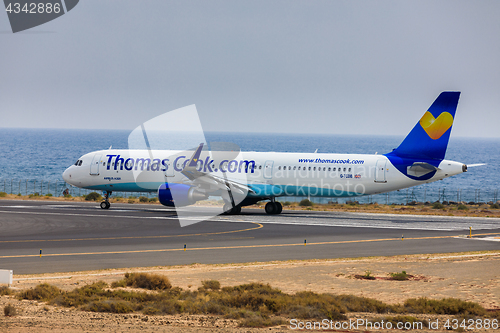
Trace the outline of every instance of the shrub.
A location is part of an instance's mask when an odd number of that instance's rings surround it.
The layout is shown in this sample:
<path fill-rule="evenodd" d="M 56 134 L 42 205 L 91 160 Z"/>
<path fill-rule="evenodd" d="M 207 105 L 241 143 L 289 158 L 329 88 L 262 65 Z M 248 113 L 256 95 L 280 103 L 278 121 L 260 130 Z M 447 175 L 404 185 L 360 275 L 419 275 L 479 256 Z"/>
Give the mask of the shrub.
<path fill-rule="evenodd" d="M 16 309 L 13 305 L 9 304 L 7 304 L 4 308 L 4 315 L 7 316 L 13 316 L 17 315 L 17 313 Z"/>
<path fill-rule="evenodd" d="M 35 288 L 29 289 L 24 291 L 19 294 L 19 298 L 23 299 L 34 300 L 46 301 L 50 301 L 61 295 L 61 290 L 54 286 L 47 284 L 48 283 L 38 284 Z"/>
<path fill-rule="evenodd" d="M 130 199 L 129 198 L 128 203 L 131 204 L 135 203 L 135 199 Z"/>
<path fill-rule="evenodd" d="M 219 290 L 220 288 L 220 282 L 216 280 L 204 280 L 206 281 L 202 281 L 202 286 L 201 288 L 208 290 Z"/>
<path fill-rule="evenodd" d="M 494 203 L 490 205 L 490 208 L 493 209 L 500 209 L 500 204 L 496 203 Z"/>
<path fill-rule="evenodd" d="M 239 325 L 241 327 L 253 327 L 258 328 L 281 325 L 285 323 L 282 318 L 276 317 L 265 317 L 255 314 L 249 318 L 245 318 Z"/>
<path fill-rule="evenodd" d="M 457 207 L 458 210 L 468 210 L 468 207 L 467 206 L 463 204 L 459 204 Z"/>
<path fill-rule="evenodd" d="M 85 196 L 85 200 L 88 201 L 98 201 L 102 200 L 102 196 L 99 193 L 95 192 L 91 192 Z"/>
<path fill-rule="evenodd" d="M 146 203 L 150 200 L 146 197 L 144 196 L 140 196 L 142 197 L 139 197 L 139 201 L 143 203 Z"/>
<path fill-rule="evenodd" d="M 164 290 L 171 289 L 172 286 L 168 278 L 162 275 L 157 274 L 137 273 L 126 273 L 125 275 L 124 284 L 127 286 L 152 290 Z M 119 281 L 116 283 L 118 284 L 121 282 Z"/>
<path fill-rule="evenodd" d="M 6 295 L 10 295 L 14 293 L 10 288 L 5 286 L 1 286 L 0 289 L 0 296 Z"/>
<path fill-rule="evenodd" d="M 377 279 L 375 277 L 370 274 L 372 274 L 371 271 L 367 270 L 366 272 L 365 270 L 365 274 L 362 277 L 365 279 L 373 280 Z"/>
<path fill-rule="evenodd" d="M 6 197 L 7 195 L 7 193 L 5 192 L 0 192 L 0 197 Z"/>
<path fill-rule="evenodd" d="M 396 313 L 401 312 L 400 306 L 396 305 L 390 305 L 377 300 L 368 298 L 351 295 L 340 295 L 336 296 L 344 308 L 349 312 L 368 312 L 383 313 L 394 312 Z"/>
<path fill-rule="evenodd" d="M 483 307 L 476 303 L 472 302 L 463 301 L 459 299 L 450 298 L 446 298 L 439 300 L 433 300 L 424 297 L 422 298 L 405 300 L 404 306 L 410 313 L 433 314 L 445 314 L 449 315 L 466 314 L 481 316 L 485 315 L 486 311 Z"/>
<path fill-rule="evenodd" d="M 129 313 L 135 310 L 129 302 L 121 301 L 106 300 L 104 301 L 95 301 L 90 303 L 84 307 L 85 310 L 93 312 L 98 312 L 119 313 Z"/>
<path fill-rule="evenodd" d="M 407 274 L 406 271 L 402 271 L 401 273 L 389 273 L 390 277 L 391 280 L 402 281 L 409 280 L 410 276 L 410 275 Z"/>
<path fill-rule="evenodd" d="M 308 199 L 304 199 L 300 201 L 299 206 L 305 207 L 308 206 L 313 206 L 313 203 Z"/>
<path fill-rule="evenodd" d="M 443 209 L 444 207 L 444 205 L 437 201 L 432 204 L 432 209 Z"/>
<path fill-rule="evenodd" d="M 48 197 L 52 197 L 53 195 L 50 193 L 48 193 L 44 196 Z M 19 195 L 20 195 L 20 194 L 19 193 Z"/>
<path fill-rule="evenodd" d="M 149 201 L 150 202 L 154 203 L 157 202 L 158 199 L 156 198 L 150 198 Z"/>

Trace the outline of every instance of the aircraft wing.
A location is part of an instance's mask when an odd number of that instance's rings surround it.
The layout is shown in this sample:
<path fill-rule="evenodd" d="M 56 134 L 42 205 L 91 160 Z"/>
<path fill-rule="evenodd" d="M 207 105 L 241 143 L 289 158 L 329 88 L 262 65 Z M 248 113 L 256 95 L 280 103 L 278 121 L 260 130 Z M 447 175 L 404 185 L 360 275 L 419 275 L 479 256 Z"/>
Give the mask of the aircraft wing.
<path fill-rule="evenodd" d="M 254 193 L 256 192 L 253 189 L 246 185 L 230 180 L 207 173 L 203 172 L 197 170 L 197 165 L 203 146 L 202 142 L 194 153 L 189 162 L 181 172 L 185 176 L 189 179 L 195 184 L 204 184 L 214 186 L 220 189 L 228 191 L 237 191 L 243 194 L 247 192 Z"/>

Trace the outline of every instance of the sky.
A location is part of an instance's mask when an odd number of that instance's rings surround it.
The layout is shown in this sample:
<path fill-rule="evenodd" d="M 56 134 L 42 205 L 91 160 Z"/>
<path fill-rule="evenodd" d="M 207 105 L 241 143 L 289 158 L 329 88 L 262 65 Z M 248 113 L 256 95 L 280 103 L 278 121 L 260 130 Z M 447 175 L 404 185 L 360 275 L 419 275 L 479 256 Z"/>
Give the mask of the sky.
<path fill-rule="evenodd" d="M 138 0 L 81 0 L 73 10 L 57 19 L 24 32 L 12 33 L 6 13 L 0 15 L 0 127 L 40 128 L 133 129 L 142 123 L 171 110 L 195 104 L 204 130 L 208 131 L 374 135 L 407 135 L 441 91 L 450 90 L 462 92 L 452 136 L 500 137 L 500 1 L 403 1 L 267 0 L 263 1 L 207 0 L 196 1 Z"/>

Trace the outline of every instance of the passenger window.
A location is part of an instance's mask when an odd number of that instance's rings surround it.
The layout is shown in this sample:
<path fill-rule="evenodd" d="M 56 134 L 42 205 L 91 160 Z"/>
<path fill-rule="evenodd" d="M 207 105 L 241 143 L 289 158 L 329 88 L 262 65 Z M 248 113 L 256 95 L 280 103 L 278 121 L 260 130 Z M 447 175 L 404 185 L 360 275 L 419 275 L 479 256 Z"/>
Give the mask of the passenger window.
<path fill-rule="evenodd" d="M 325 168 L 324 166 L 323 171 L 326 171 L 326 167 Z"/>
<path fill-rule="evenodd" d="M 308 167 L 308 171 L 311 171 L 311 167 Z"/>
<path fill-rule="evenodd" d="M 281 166 L 278 166 L 278 170 L 281 170 Z"/>
<path fill-rule="evenodd" d="M 313 167 L 313 171 L 316 171 L 316 167 Z"/>
<path fill-rule="evenodd" d="M 259 169 L 262 169 L 262 165 L 261 166 L 260 164 Z"/>
<path fill-rule="evenodd" d="M 331 171 L 331 167 L 330 168 L 329 166 L 328 171 Z"/>
<path fill-rule="evenodd" d="M 351 172 L 351 168 L 349 168 L 348 171 Z"/>
<path fill-rule="evenodd" d="M 289 165 L 288 170 L 291 170 L 291 166 L 290 167 Z"/>
<path fill-rule="evenodd" d="M 296 166 L 295 167 L 294 165 L 293 170 L 296 170 Z"/>
<path fill-rule="evenodd" d="M 343 170 L 345 173 L 346 169 L 346 168 L 344 168 Z"/>

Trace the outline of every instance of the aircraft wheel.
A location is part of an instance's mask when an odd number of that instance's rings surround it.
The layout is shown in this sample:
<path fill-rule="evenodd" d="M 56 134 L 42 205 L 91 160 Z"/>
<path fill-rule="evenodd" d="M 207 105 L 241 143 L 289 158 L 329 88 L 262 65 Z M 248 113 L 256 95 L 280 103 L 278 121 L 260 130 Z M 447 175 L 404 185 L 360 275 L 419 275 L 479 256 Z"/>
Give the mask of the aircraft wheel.
<path fill-rule="evenodd" d="M 283 208 L 282 204 L 279 202 L 275 202 L 275 203 L 277 210 L 275 214 L 280 214 L 282 212 Z"/>
<path fill-rule="evenodd" d="M 110 204 L 107 200 L 106 205 L 106 209 L 109 209 L 110 208 Z"/>
<path fill-rule="evenodd" d="M 104 201 L 103 200 L 100 204 L 100 208 L 103 209 L 108 209 L 110 205 L 109 204 L 108 202 Z"/>
<path fill-rule="evenodd" d="M 268 214 L 276 214 L 278 210 L 277 204 L 276 206 L 275 203 L 272 202 L 268 202 L 265 207 L 265 212 Z"/>
<path fill-rule="evenodd" d="M 226 203 L 225 205 L 224 203 L 223 210 L 223 214 L 228 215 L 230 215 L 232 210 L 232 205 L 228 203 Z"/>

